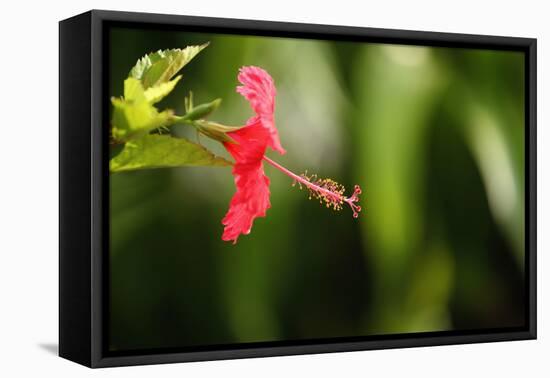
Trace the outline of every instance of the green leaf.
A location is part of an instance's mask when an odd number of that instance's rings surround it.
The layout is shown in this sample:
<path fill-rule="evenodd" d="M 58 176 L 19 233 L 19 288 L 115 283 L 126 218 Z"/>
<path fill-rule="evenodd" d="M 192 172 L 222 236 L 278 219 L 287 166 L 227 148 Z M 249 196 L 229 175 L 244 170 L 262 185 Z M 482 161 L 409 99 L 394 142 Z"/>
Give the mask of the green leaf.
<path fill-rule="evenodd" d="M 166 82 L 150 88 L 146 89 L 144 93 L 146 99 L 149 103 L 153 104 L 158 102 L 168 95 L 174 88 L 181 78 L 181 74 L 174 79 L 170 81 Z"/>
<path fill-rule="evenodd" d="M 124 99 L 130 101 L 145 101 L 145 91 L 140 81 L 136 79 L 132 78 L 127 78 L 124 82 Z"/>
<path fill-rule="evenodd" d="M 183 138 L 176 138 L 166 135 L 147 135 L 139 139 L 127 142 L 121 152 L 110 161 L 110 171 L 113 173 L 143 169 L 161 168 L 168 167 L 199 166 L 216 166 L 220 167 L 229 166 L 233 164 L 221 157 L 216 156 L 204 147 Z"/>
<path fill-rule="evenodd" d="M 155 129 L 172 124 L 174 119 L 173 111 L 169 110 L 159 112 L 151 105 L 147 101 L 137 102 L 130 102 L 120 99 L 112 99 L 112 103 L 114 108 L 113 113 L 112 126 L 112 138 L 118 141 L 126 141 L 132 139 L 138 138 L 146 134 Z"/>
<path fill-rule="evenodd" d="M 136 64 L 130 71 L 129 76 L 141 81 L 145 89 L 167 82 L 188 63 L 201 51 L 208 46 L 208 43 L 198 46 L 195 45 L 180 49 L 160 50 L 154 53 L 148 54 L 138 60 Z"/>
<path fill-rule="evenodd" d="M 124 83 L 124 99 L 116 98 L 112 99 L 113 108 L 112 129 L 112 136 L 115 140 L 122 141 L 138 138 L 146 134 L 155 129 L 172 124 L 176 118 L 171 110 L 168 110 L 160 112 L 148 101 L 147 96 L 139 80 L 132 78 L 127 78 Z M 155 94 L 151 95 L 151 97 L 157 96 L 158 98 L 162 93 L 161 89 Z"/>

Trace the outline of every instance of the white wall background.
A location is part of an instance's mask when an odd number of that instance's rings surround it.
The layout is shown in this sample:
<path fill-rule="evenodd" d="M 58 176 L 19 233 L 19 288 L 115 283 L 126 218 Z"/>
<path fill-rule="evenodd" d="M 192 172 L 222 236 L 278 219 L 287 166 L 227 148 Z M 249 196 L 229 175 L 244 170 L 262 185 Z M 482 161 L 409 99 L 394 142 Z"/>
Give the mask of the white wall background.
<path fill-rule="evenodd" d="M 8 0 L 2 3 L 0 43 L 0 94 L 2 101 L 0 117 L 0 161 L 2 172 L 0 183 L 0 252 L 2 256 L 0 267 L 0 377 L 66 376 L 71 378 L 88 376 L 129 377 L 163 376 L 172 377 L 292 377 L 301 373 L 320 377 L 349 376 L 365 377 L 392 376 L 452 377 L 481 376 L 515 377 L 522 376 L 545 376 L 549 373 L 550 329 L 545 319 L 549 316 L 547 251 L 550 246 L 548 211 L 550 206 L 549 193 L 550 133 L 548 129 L 550 29 L 545 1 L 473 1 L 403 0 L 355 1 L 349 0 L 300 2 L 296 0 L 257 1 L 247 0 L 147 1 L 143 0 L 121 1 L 116 0 L 76 1 L 61 5 L 45 1 Z M 58 155 L 58 21 L 92 8 L 330 24 L 533 37 L 538 38 L 538 145 L 539 241 L 538 297 L 539 341 L 530 341 L 285 357 L 95 370 L 90 370 L 54 356 L 57 341 Z"/>

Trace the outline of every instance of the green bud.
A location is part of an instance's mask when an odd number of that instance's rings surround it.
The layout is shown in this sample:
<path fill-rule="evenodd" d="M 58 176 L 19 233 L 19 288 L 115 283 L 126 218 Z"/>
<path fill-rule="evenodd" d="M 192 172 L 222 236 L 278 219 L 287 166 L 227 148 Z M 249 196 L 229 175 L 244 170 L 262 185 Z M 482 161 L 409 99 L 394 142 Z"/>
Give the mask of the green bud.
<path fill-rule="evenodd" d="M 217 99 L 209 103 L 202 104 L 192 108 L 189 112 L 184 115 L 183 118 L 186 121 L 192 121 L 201 119 L 207 116 L 217 109 L 221 103 L 221 99 Z"/>
<path fill-rule="evenodd" d="M 197 128 L 199 132 L 210 138 L 221 142 L 225 142 L 236 143 L 227 133 L 238 130 L 243 127 L 236 127 L 223 125 L 215 122 L 207 121 L 203 120 L 193 121 L 193 125 Z"/>

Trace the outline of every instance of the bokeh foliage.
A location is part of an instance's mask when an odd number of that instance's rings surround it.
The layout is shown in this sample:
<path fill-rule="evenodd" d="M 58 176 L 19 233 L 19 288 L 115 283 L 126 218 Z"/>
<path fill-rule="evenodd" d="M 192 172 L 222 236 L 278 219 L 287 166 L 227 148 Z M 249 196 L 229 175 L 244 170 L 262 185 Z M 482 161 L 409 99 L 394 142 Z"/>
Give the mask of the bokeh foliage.
<path fill-rule="evenodd" d="M 222 220 L 234 190 L 230 167 L 171 168 L 111 174 L 110 325 L 109 345 L 113 351 L 245 342 L 309 339 L 395 333 L 511 327 L 524 325 L 524 54 L 516 52 L 286 39 L 115 28 L 110 37 L 110 95 L 121 96 L 129 68 L 147 52 L 211 42 L 210 46 L 184 68 L 184 76 L 172 94 L 161 101 L 160 106 L 184 114 L 184 98 L 191 89 L 198 104 L 222 97 L 223 102 L 212 117 L 227 125 L 242 125 L 252 113 L 246 101 L 235 92 L 237 71 L 242 65 L 257 65 L 269 71 L 278 87 L 276 121 L 286 156 L 269 155 L 289 168 L 331 177 L 350 188 L 357 183 L 363 187 L 362 214 L 356 221 L 347 210 L 335 213 L 307 200 L 307 195 L 292 187 L 289 178 L 268 167 L 272 207 L 265 218 L 256 219 L 251 235 L 241 237 L 236 245 L 221 241 Z M 232 160 L 219 144 L 201 137 L 200 142 L 219 156 Z M 187 126 L 175 125 L 170 132 L 196 141 L 196 135 Z"/>

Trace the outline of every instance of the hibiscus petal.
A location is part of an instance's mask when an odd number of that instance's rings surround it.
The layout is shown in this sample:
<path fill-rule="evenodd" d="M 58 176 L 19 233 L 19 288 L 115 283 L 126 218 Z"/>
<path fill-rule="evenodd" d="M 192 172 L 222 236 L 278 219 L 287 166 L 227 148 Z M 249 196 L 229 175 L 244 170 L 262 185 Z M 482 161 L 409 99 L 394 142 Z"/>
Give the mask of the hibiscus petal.
<path fill-rule="evenodd" d="M 239 235 L 250 233 L 254 219 L 265 216 L 270 206 L 269 178 L 264 174 L 262 159 L 266 149 L 269 132 L 263 125 L 258 117 L 253 117 L 244 128 L 228 133 L 236 143 L 224 143 L 225 147 L 234 158 L 236 162 L 233 169 L 236 191 L 230 203 L 229 209 L 222 221 L 224 228 L 222 240 L 227 241 L 232 240 L 235 244 Z"/>
<path fill-rule="evenodd" d="M 253 224 L 254 219 L 258 217 L 264 217 L 270 206 L 269 195 L 269 178 L 264 174 L 263 167 L 260 165 L 258 169 L 248 171 L 242 174 L 238 174 L 235 169 L 235 182 L 237 190 L 230 203 L 229 211 L 223 219 L 224 231 L 221 240 L 237 242 L 238 237 L 242 234 L 249 234 Z"/>
<path fill-rule="evenodd" d="M 266 71 L 258 67 L 249 66 L 247 67 L 242 67 L 239 72 L 238 79 L 243 85 L 237 87 L 237 92 L 244 96 L 250 102 L 251 106 L 261 121 L 263 127 L 269 131 L 268 146 L 272 149 L 282 154 L 286 153 L 280 142 L 279 136 L 274 121 L 274 116 L 276 89 L 272 77 Z"/>

